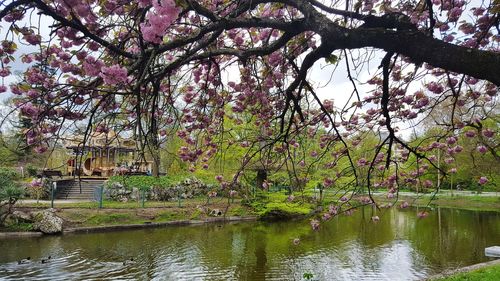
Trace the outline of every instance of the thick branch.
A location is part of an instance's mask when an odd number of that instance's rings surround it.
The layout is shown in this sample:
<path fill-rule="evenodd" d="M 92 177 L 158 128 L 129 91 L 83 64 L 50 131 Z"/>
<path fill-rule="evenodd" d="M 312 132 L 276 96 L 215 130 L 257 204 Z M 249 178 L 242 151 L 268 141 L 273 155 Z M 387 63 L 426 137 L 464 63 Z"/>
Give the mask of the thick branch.
<path fill-rule="evenodd" d="M 2 20 L 5 16 L 16 8 L 30 3 L 32 1 L 28 0 L 17 0 L 19 1 L 14 1 L 10 3 L 2 10 L 0 10 L 0 20 Z"/>
<path fill-rule="evenodd" d="M 322 34 L 322 38 L 335 38 L 335 44 L 332 44 L 332 52 L 337 49 L 352 49 L 368 47 L 374 47 L 390 52 L 398 53 L 410 58 L 413 62 L 417 64 L 425 62 L 435 67 L 439 67 L 454 72 L 465 74 L 476 78 L 488 80 L 500 86 L 500 54 L 493 52 L 467 48 L 451 44 L 428 36 L 419 31 L 408 30 L 398 31 L 379 29 L 366 29 L 362 28 L 354 30 L 350 30 L 346 29 L 342 32 L 338 27 L 334 26 L 330 30 L 328 34 Z"/>

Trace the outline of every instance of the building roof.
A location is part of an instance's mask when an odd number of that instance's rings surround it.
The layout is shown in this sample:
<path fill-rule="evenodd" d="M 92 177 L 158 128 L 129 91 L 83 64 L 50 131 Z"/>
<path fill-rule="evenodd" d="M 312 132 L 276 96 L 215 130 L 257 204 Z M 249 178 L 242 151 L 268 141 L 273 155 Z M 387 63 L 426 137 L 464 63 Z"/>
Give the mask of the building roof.
<path fill-rule="evenodd" d="M 121 137 L 113 131 L 107 132 L 95 132 L 90 135 L 87 139 L 85 145 L 84 144 L 84 136 L 80 135 L 73 136 L 65 141 L 65 147 L 69 149 L 80 150 L 84 147 L 86 150 L 91 149 L 105 149 L 112 148 L 117 149 L 121 151 L 136 151 L 136 143 L 133 139 Z"/>

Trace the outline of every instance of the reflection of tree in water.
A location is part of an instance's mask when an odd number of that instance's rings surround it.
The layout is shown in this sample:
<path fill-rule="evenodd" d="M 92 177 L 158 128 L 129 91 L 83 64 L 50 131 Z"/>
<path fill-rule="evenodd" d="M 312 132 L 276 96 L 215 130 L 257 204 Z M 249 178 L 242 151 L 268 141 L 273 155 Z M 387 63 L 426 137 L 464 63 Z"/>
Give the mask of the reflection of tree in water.
<path fill-rule="evenodd" d="M 422 219 L 415 219 L 414 228 L 410 228 L 402 229 L 406 234 L 411 244 L 419 253 L 423 255 L 432 266 L 438 269 L 452 266 L 453 267 L 471 264 L 487 260 L 484 254 L 484 248 L 489 245 L 500 243 L 500 237 L 493 234 L 500 233 L 500 213 L 490 212 L 479 212 L 437 208 L 435 212 L 431 212 L 428 218 Z M 415 215 L 410 212 L 404 214 L 411 217 Z"/>
<path fill-rule="evenodd" d="M 256 259 L 255 268 L 252 272 L 259 273 L 263 273 L 268 271 L 266 248 L 267 245 L 265 237 L 265 233 L 261 232 L 257 232 L 254 238 L 255 242 L 255 255 Z"/>
<path fill-rule="evenodd" d="M 373 248 L 387 244 L 393 241 L 395 236 L 394 217 L 392 216 L 394 212 L 388 212 L 387 210 L 377 211 L 375 207 L 368 206 L 357 211 L 358 215 L 355 214 L 352 218 L 353 221 L 358 221 L 359 225 L 359 231 L 357 236 L 360 243 L 369 248 Z M 380 221 L 374 223 L 371 218 L 376 215 L 380 216 Z"/>

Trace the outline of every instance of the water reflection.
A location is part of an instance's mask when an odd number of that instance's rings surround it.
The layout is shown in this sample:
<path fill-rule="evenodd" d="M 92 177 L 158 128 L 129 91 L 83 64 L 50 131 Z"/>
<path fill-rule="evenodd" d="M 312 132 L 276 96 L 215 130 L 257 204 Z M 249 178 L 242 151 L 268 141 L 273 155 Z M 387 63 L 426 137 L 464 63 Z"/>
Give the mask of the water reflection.
<path fill-rule="evenodd" d="M 382 219 L 377 224 L 370 221 L 376 210 L 366 208 L 355 212 L 351 217 L 341 217 L 322 224 L 320 232 L 312 232 L 308 223 L 302 221 L 274 223 L 259 222 L 218 225 L 214 224 L 92 234 L 82 234 L 24 239 L 10 239 L 0 240 L 0 278 L 6 280 L 89 280 L 93 279 L 146 280 L 302 280 L 303 273 L 309 272 L 321 280 L 415 280 L 446 269 L 467 265 L 487 260 L 483 253 L 485 247 L 500 244 L 500 213 L 467 211 L 448 209 L 437 209 L 424 219 L 417 219 L 415 210 L 384 210 L 377 214 Z M 17 260 L 31 255 L 33 263 L 19 266 Z M 40 260 L 50 255 L 54 257 L 49 264 L 41 264 Z M 301 242 L 297 246 L 292 243 L 293 238 L 300 238 Z M 131 258 L 135 260 L 123 266 L 123 261 Z"/>

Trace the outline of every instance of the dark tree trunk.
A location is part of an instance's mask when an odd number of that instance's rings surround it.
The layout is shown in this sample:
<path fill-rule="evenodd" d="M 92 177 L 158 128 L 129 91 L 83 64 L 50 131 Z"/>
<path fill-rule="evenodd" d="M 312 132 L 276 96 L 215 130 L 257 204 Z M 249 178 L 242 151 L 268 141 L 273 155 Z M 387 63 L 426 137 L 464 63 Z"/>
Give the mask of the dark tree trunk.
<path fill-rule="evenodd" d="M 263 184 L 267 179 L 267 170 L 263 169 L 259 169 L 258 171 L 257 169 L 256 186 L 258 188 L 263 189 Z"/>
<path fill-rule="evenodd" d="M 152 157 L 153 161 L 152 170 L 151 172 L 153 177 L 159 177 L 160 173 L 160 155 L 158 150 L 157 153 L 153 154 Z"/>

